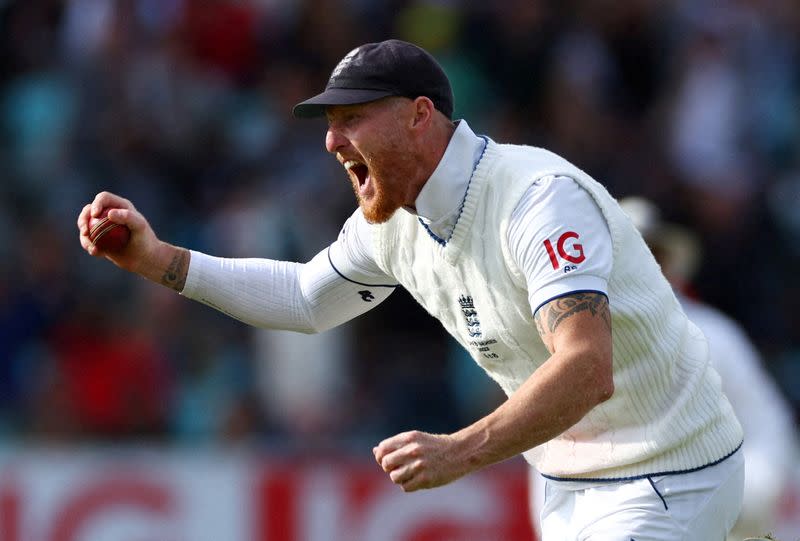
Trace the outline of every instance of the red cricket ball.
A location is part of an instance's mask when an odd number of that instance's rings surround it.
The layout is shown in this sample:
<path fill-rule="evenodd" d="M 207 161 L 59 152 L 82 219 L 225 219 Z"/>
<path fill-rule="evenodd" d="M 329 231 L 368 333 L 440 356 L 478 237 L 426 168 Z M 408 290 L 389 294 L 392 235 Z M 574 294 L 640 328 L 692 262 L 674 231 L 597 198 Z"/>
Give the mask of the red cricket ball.
<path fill-rule="evenodd" d="M 98 218 L 92 217 L 89 221 L 89 240 L 98 248 L 106 252 L 118 252 L 124 249 L 130 238 L 130 230 L 126 226 L 112 222 L 107 218 L 108 208 Z"/>

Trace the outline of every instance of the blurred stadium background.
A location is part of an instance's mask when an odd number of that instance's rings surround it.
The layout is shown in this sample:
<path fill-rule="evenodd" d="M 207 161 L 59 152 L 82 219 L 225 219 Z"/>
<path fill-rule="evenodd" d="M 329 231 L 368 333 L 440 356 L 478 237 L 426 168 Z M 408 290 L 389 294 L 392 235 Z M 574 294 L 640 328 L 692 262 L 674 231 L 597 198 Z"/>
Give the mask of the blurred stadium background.
<path fill-rule="evenodd" d="M 500 392 L 404 292 L 397 292 L 371 315 L 312 338 L 249 328 L 81 253 L 75 223 L 78 210 L 102 189 L 131 198 L 165 240 L 217 255 L 269 257 L 305 261 L 334 239 L 355 202 L 339 165 L 323 151 L 324 123 L 294 121 L 290 106 L 322 88 L 335 62 L 356 45 L 395 36 L 423 45 L 439 58 L 455 85 L 456 115 L 497 140 L 541 145 L 563 154 L 607 185 L 615 196 L 644 195 L 657 203 L 669 219 L 698 233 L 705 255 L 693 292 L 744 324 L 797 416 L 800 404 L 800 4 L 795 0 L 437 0 L 0 0 L 0 541 L 457 541 L 528 540 L 523 463 L 514 460 L 439 490 L 405 496 L 382 476 L 372 461 L 372 445 L 401 430 L 450 431 L 469 423 L 501 401 Z M 800 490 L 786 496 L 774 534 L 783 540 L 800 538 Z"/>

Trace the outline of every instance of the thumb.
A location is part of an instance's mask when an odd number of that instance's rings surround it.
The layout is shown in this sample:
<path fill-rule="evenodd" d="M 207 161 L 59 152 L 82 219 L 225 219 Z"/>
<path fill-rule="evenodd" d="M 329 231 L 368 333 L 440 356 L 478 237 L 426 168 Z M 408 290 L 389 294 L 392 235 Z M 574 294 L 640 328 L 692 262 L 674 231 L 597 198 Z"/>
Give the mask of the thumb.
<path fill-rule="evenodd" d="M 137 211 L 130 209 L 116 209 L 110 209 L 107 214 L 109 221 L 126 226 L 133 231 L 141 230 L 148 226 L 144 217 Z"/>

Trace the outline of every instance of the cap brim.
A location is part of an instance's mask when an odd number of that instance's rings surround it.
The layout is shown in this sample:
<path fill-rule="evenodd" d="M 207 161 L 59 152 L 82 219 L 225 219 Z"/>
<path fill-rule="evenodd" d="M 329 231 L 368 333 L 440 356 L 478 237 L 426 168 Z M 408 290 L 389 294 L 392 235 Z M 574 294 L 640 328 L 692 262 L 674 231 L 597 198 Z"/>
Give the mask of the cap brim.
<path fill-rule="evenodd" d="M 353 89 L 331 88 L 294 106 L 292 112 L 293 116 L 297 118 L 314 118 L 324 116 L 326 107 L 334 105 L 351 105 L 365 103 L 389 96 L 394 95 L 392 91 L 368 89 Z"/>

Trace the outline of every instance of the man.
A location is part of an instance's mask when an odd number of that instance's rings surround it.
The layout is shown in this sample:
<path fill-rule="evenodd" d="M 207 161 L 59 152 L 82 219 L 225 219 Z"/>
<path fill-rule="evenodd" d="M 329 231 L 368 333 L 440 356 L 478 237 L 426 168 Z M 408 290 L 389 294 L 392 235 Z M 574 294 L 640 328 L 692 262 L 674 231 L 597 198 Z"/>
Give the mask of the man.
<path fill-rule="evenodd" d="M 629 197 L 618 202 L 643 236 L 676 294 L 687 317 L 701 329 L 709 342 L 711 365 L 722 375 L 722 387 L 743 427 L 746 438 L 742 447 L 747 472 L 741 513 L 728 539 L 738 541 L 749 535 L 763 534 L 774 530 L 779 520 L 780 499 L 790 482 L 792 468 L 795 463 L 796 445 L 791 409 L 766 371 L 757 350 L 739 324 L 713 307 L 685 295 L 700 259 L 700 249 L 697 239 L 689 230 L 662 220 L 659 210 L 652 202 L 640 197 Z M 535 528 L 539 530 L 539 513 L 543 506 L 546 482 L 532 467 L 530 473 L 531 503 L 531 518 Z"/>
<path fill-rule="evenodd" d="M 742 448 L 746 466 L 746 474 L 742 511 L 728 539 L 735 540 L 774 531 L 778 524 L 781 499 L 787 492 L 797 458 L 796 432 L 791 408 L 764 366 L 764 361 L 740 324 L 712 306 L 688 296 L 692 279 L 701 261 L 701 248 L 695 235 L 686 228 L 664 221 L 658 208 L 650 201 L 640 197 L 630 197 L 620 201 L 621 207 L 631 218 L 650 247 L 677 296 L 688 318 L 702 330 L 709 342 L 711 364 L 722 376 L 722 387 L 743 427 L 745 440 Z"/>
<path fill-rule="evenodd" d="M 385 439 L 373 449 L 376 460 L 394 483 L 409 491 L 440 486 L 479 469 L 521 453 L 552 481 L 543 517 L 544 539 L 723 539 L 739 511 L 743 478 L 741 428 L 720 388 L 719 378 L 708 363 L 706 344 L 700 332 L 689 323 L 638 231 L 603 187 L 569 162 L 543 149 L 499 144 L 473 133 L 465 121 L 452 122 L 453 97 L 447 77 L 431 55 L 414 45 L 393 40 L 360 46 L 345 56 L 333 71 L 325 91 L 295 106 L 295 117 L 327 116 L 326 148 L 344 166 L 360 204 L 334 243 L 305 264 L 258 259 L 219 259 L 161 242 L 130 201 L 104 191 L 78 217 L 81 243 L 87 251 L 254 325 L 311 332 L 330 328 L 370 310 L 401 284 L 464 346 L 510 398 L 489 415 L 453 434 L 403 433 Z M 88 241 L 88 220 L 110 207 L 109 218 L 132 229 L 131 241 L 123 253 L 103 254 Z"/>

